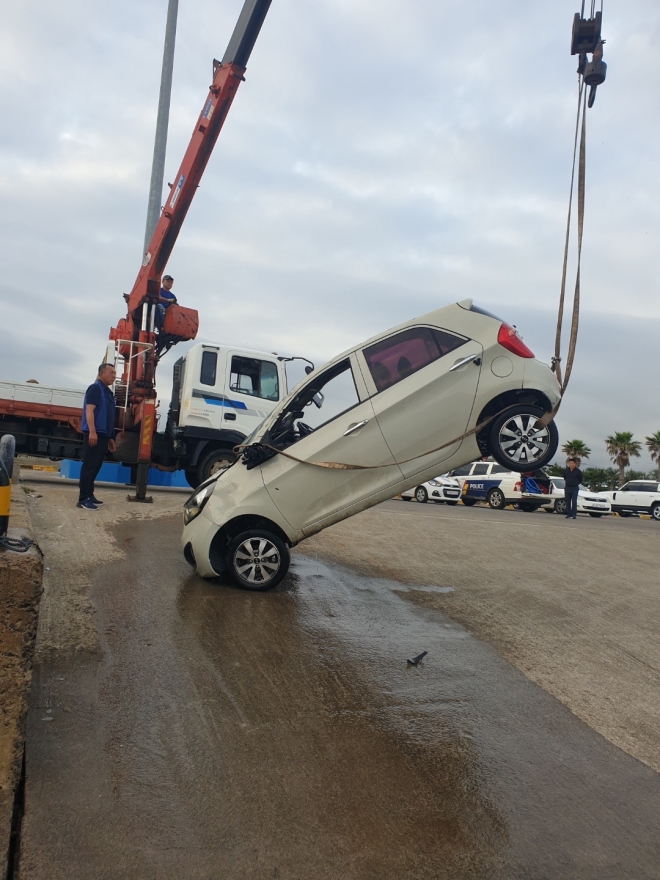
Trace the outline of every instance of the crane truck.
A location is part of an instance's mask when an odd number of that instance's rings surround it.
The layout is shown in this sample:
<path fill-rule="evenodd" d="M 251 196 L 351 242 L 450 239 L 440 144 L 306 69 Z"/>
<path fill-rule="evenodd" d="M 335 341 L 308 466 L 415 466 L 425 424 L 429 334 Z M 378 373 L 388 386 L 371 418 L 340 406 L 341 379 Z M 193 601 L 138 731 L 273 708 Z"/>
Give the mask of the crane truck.
<path fill-rule="evenodd" d="M 116 451 L 108 456 L 131 466 L 136 491 L 131 500 L 150 501 L 146 493 L 149 468 L 184 469 L 189 483 L 194 487 L 233 457 L 231 448 L 244 440 L 287 392 L 285 363 L 290 358 L 223 345 L 196 345 L 174 365 L 172 397 L 165 432 L 157 432 L 158 417 L 155 377 L 159 360 L 175 344 L 196 339 L 199 323 L 197 311 L 173 303 L 166 310 L 161 327 L 156 329 L 156 313 L 164 270 L 240 83 L 244 80 L 247 63 L 272 0 L 246 0 L 222 60 L 213 60 L 213 79 L 184 156 L 170 189 L 130 293 L 126 297 L 127 313 L 110 331 L 105 361 L 116 364 L 119 378 L 114 387 L 117 406 Z M 82 442 L 80 427 L 84 391 L 39 385 L 35 383 L 0 382 L 0 434 L 11 433 L 16 437 L 17 451 L 53 457 L 80 457 Z"/>

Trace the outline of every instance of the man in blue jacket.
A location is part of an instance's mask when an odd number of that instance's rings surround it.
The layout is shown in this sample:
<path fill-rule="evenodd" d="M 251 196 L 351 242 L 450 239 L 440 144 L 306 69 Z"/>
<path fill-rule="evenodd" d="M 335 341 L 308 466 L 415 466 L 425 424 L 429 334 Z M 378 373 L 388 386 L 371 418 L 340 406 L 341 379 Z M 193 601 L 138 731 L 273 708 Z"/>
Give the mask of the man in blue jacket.
<path fill-rule="evenodd" d="M 114 452 L 115 446 L 114 436 L 115 422 L 115 399 L 110 387 L 115 381 L 116 375 L 114 365 L 104 363 L 99 366 L 97 380 L 86 390 L 82 413 L 82 431 L 84 436 L 82 464 L 79 482 L 79 500 L 76 507 L 88 510 L 98 510 L 98 505 L 102 503 L 94 496 L 94 482 L 104 461 L 106 451 Z"/>

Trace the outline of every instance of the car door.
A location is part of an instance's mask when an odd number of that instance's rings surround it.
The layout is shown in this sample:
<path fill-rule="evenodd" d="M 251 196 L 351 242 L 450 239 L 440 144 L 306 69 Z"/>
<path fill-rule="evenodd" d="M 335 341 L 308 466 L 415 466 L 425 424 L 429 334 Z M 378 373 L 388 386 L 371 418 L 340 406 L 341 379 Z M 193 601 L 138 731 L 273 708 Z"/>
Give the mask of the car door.
<path fill-rule="evenodd" d="M 264 482 L 269 495 L 287 521 L 296 529 L 311 528 L 401 479 L 401 473 L 383 437 L 364 383 L 352 356 L 326 370 L 312 375 L 271 429 L 271 435 L 277 436 L 278 425 L 291 416 L 301 415 L 290 420 L 300 427 L 295 429 L 293 442 L 284 445 L 284 451 L 302 462 L 295 461 L 282 455 L 275 456 L 261 465 Z M 351 470 L 317 467 L 303 462 L 335 462 L 364 465 L 388 465 L 374 469 Z"/>
<path fill-rule="evenodd" d="M 641 484 L 633 482 L 629 482 L 620 489 L 613 493 L 613 504 L 618 507 L 636 509 L 645 505 L 645 499 L 641 488 Z"/>
<path fill-rule="evenodd" d="M 386 441 L 405 476 L 413 476 L 453 456 L 460 447 L 462 440 L 429 455 L 423 454 L 464 433 L 470 418 L 479 380 L 483 350 L 479 343 L 450 332 L 426 327 L 413 327 L 397 333 L 366 348 L 357 355 L 366 383 L 372 394 L 375 414 Z"/>

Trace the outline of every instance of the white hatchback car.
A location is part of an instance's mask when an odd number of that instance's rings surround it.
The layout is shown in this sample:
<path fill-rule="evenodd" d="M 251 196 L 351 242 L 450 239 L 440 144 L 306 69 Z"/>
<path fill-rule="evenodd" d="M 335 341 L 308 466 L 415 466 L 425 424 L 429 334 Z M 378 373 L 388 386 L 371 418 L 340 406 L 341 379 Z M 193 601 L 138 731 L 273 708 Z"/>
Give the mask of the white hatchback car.
<path fill-rule="evenodd" d="M 415 487 L 400 493 L 401 500 L 408 501 L 414 499 L 421 503 L 425 503 L 431 500 L 437 503 L 446 503 L 450 505 L 457 505 L 460 499 L 461 493 L 461 487 L 459 481 L 443 476 L 439 476 L 425 482 Z"/>
<path fill-rule="evenodd" d="M 549 464 L 559 443 L 556 425 L 541 426 L 537 419 L 558 402 L 560 392 L 554 373 L 533 356 L 514 328 L 465 300 L 408 321 L 344 352 L 303 380 L 244 442 L 241 459 L 198 488 L 185 504 L 182 543 L 185 557 L 203 578 L 227 574 L 241 587 L 256 590 L 270 589 L 282 579 L 289 565 L 289 547 L 335 523 L 475 458 L 490 455 L 507 468 L 522 472 Z"/>
<path fill-rule="evenodd" d="M 584 513 L 596 518 L 610 514 L 612 508 L 610 501 L 606 494 L 593 492 L 586 487 L 580 486 L 578 491 L 577 508 L 577 513 Z M 566 505 L 564 493 L 565 483 L 563 478 L 552 477 L 550 485 L 550 491 L 547 502 L 543 506 L 544 510 L 549 513 L 566 514 Z"/>

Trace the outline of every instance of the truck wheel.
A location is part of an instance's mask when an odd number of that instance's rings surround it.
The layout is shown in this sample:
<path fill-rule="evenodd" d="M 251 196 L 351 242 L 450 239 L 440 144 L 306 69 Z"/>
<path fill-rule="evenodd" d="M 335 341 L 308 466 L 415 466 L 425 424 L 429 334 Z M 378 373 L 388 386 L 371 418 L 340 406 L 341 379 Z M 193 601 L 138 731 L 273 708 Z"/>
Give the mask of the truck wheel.
<path fill-rule="evenodd" d="M 186 478 L 190 485 L 195 488 L 210 477 L 236 461 L 236 457 L 229 449 L 217 448 L 212 450 L 200 459 L 200 461 L 196 469 L 186 470 Z M 194 486 L 191 482 L 191 477 L 197 480 Z"/>
<path fill-rule="evenodd" d="M 506 505 L 505 497 L 500 489 L 495 488 L 490 490 L 487 496 L 487 500 L 491 508 L 496 509 L 503 509 Z"/>
<path fill-rule="evenodd" d="M 288 548 L 278 536 L 267 530 L 258 528 L 242 532 L 230 542 L 226 555 L 226 572 L 237 585 L 243 589 L 254 591 L 266 591 L 276 586 L 286 575 L 290 562 L 290 556 Z"/>
<path fill-rule="evenodd" d="M 415 497 L 417 502 L 422 503 L 427 503 L 428 499 L 428 494 L 426 490 L 423 486 L 418 486 L 415 491 Z"/>
<path fill-rule="evenodd" d="M 536 427 L 537 420 L 545 413 L 540 407 L 520 404 L 507 408 L 494 419 L 488 432 L 488 445 L 495 460 L 504 467 L 517 472 L 539 469 L 550 463 L 555 454 L 559 441 L 558 431 L 553 420 L 547 427 Z"/>

